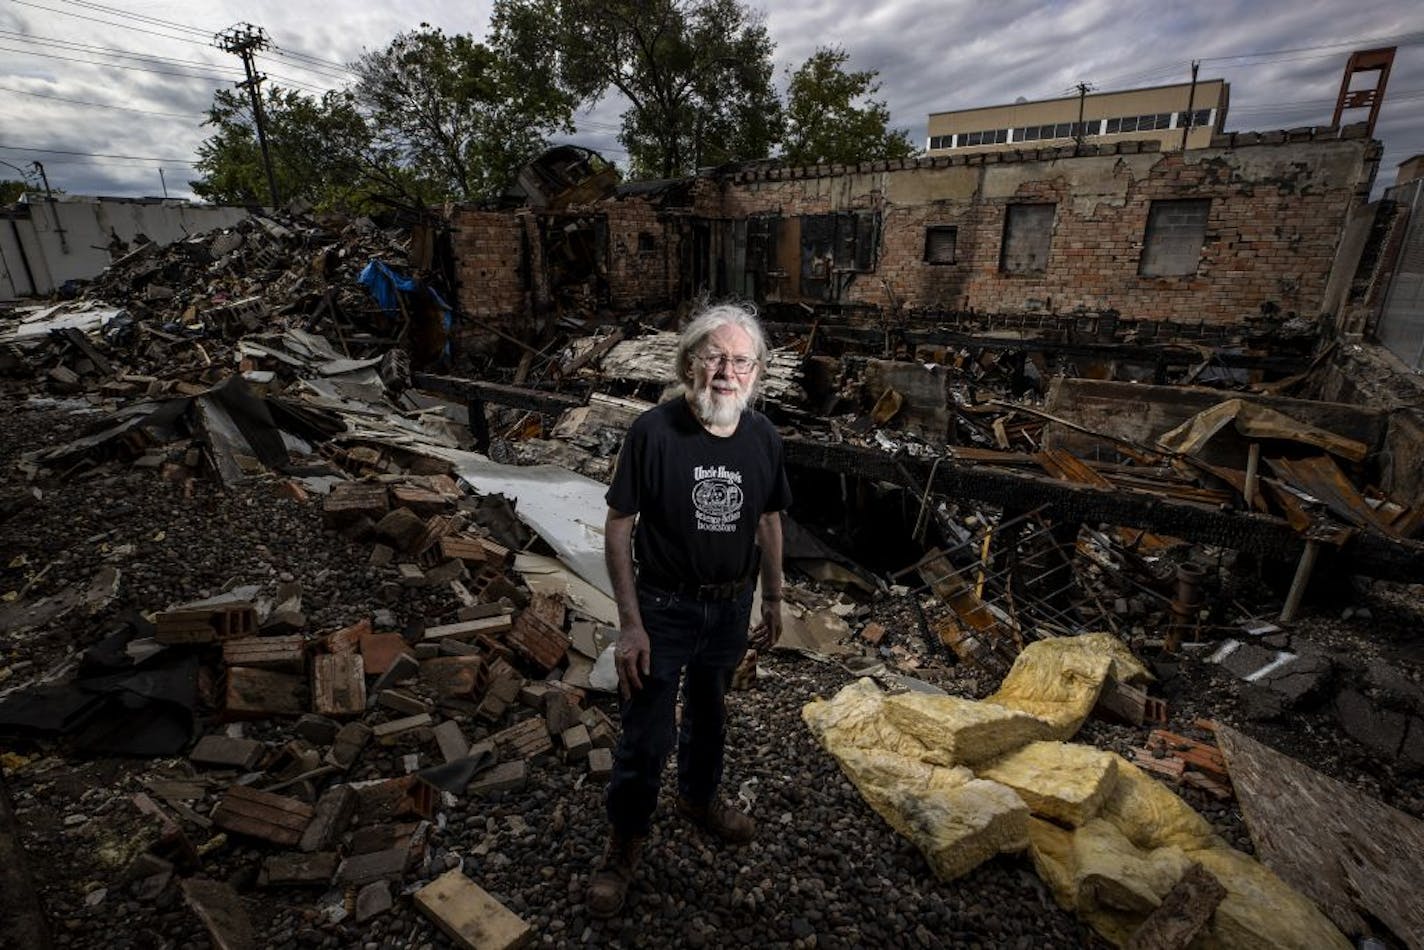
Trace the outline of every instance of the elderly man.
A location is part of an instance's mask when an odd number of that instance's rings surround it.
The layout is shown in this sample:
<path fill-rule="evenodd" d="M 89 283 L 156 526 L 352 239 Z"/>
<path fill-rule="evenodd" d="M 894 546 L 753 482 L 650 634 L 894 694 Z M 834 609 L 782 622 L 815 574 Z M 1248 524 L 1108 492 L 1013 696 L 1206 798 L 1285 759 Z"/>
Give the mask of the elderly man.
<path fill-rule="evenodd" d="M 717 305 L 698 314 L 681 334 L 675 367 L 685 393 L 645 413 L 629 429 L 609 492 L 605 549 L 622 627 L 615 651 L 622 701 L 622 729 L 607 797 L 611 834 L 603 860 L 590 884 L 587 902 L 591 914 L 609 917 L 621 911 L 657 801 L 661 774 L 675 743 L 678 752 L 678 813 L 726 843 L 743 844 L 754 836 L 753 819 L 724 803 L 717 792 L 723 766 L 726 689 L 748 645 L 753 592 L 759 573 L 763 611 L 758 641 L 773 644 L 781 631 L 781 512 L 790 502 L 781 441 L 771 422 L 748 406 L 769 352 L 754 313 L 734 305 Z M 680 728 L 674 725 L 680 679 L 683 705 Z"/>

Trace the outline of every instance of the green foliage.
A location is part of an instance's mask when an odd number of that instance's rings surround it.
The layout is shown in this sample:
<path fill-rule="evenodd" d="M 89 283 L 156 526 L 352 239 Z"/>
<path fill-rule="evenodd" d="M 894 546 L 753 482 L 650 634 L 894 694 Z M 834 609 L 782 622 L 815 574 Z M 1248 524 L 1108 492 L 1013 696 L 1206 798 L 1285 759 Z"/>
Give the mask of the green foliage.
<path fill-rule="evenodd" d="M 554 82 L 550 69 L 538 57 L 540 43 L 508 43 L 496 50 L 464 34 L 450 36 L 424 23 L 420 29 L 397 36 L 385 50 L 365 55 L 355 66 L 359 80 L 354 94 L 369 112 L 377 166 L 402 169 L 407 186 L 429 201 L 450 197 L 465 200 L 495 197 L 512 182 L 521 166 L 545 148 L 548 135 L 558 130 L 572 131 L 573 98 Z"/>
<path fill-rule="evenodd" d="M 330 91 L 319 99 L 272 85 L 265 92 L 263 103 L 266 131 L 280 200 L 305 199 L 322 208 L 360 206 L 360 196 L 370 188 L 370 132 L 348 91 Z M 197 195 L 209 201 L 224 204 L 269 204 L 269 189 L 248 95 L 228 90 L 218 90 L 206 122 L 217 130 L 198 147 L 197 169 L 202 177 L 190 183 Z"/>
<path fill-rule="evenodd" d="M 787 129 L 783 144 L 783 159 L 790 164 L 849 163 L 872 160 L 908 158 L 918 151 L 904 130 L 888 130 L 889 111 L 885 103 L 871 98 L 880 88 L 877 71 L 845 71 L 849 56 L 842 47 L 821 47 L 790 75 L 787 98 Z"/>
<path fill-rule="evenodd" d="M 667 178 L 687 174 L 702 166 L 765 157 L 781 133 L 781 105 L 771 82 L 773 44 L 760 17 L 736 0 L 496 0 L 494 12 L 495 44 L 542 51 L 547 71 L 557 78 L 559 86 L 578 101 L 595 101 L 615 89 L 631 103 L 623 116 L 620 136 L 635 176 Z"/>
<path fill-rule="evenodd" d="M 27 186 L 25 182 L 14 180 L 0 180 L 0 206 L 7 206 L 18 202 L 26 192 Z"/>

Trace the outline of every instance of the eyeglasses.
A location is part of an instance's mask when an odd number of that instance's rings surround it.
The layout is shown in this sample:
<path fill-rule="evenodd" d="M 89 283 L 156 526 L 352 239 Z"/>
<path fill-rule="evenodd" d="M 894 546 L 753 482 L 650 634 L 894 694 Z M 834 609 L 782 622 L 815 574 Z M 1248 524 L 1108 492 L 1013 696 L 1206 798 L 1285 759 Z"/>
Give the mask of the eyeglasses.
<path fill-rule="evenodd" d="M 714 370 L 724 364 L 731 368 L 737 375 L 745 375 L 758 365 L 758 361 L 754 357 L 742 356 L 733 356 L 726 354 L 705 354 L 694 357 L 705 369 Z"/>

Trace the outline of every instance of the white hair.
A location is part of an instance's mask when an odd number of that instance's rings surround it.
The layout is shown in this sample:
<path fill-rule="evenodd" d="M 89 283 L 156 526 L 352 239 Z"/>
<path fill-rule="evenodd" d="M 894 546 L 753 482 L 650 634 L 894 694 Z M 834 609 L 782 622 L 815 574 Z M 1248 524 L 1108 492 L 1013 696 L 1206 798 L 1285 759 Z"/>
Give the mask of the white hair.
<path fill-rule="evenodd" d="M 758 364 L 764 367 L 769 357 L 769 349 L 754 307 L 749 304 L 722 303 L 708 306 L 698 312 L 682 331 L 676 350 L 675 363 L 678 380 L 686 386 L 691 386 L 694 378 L 692 363 L 695 352 L 710 335 L 725 326 L 735 326 L 746 332 L 752 341 Z"/>

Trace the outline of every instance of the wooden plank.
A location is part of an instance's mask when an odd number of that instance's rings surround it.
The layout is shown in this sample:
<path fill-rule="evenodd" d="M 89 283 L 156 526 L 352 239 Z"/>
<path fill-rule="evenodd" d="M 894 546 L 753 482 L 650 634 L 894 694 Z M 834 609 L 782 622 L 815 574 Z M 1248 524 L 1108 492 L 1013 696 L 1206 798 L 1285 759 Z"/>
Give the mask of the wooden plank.
<path fill-rule="evenodd" d="M 1169 777 L 1175 781 L 1181 779 L 1187 764 L 1181 759 L 1174 756 L 1158 757 L 1151 750 L 1140 748 L 1131 749 L 1134 764 L 1146 771 L 1153 772 Z"/>
<path fill-rule="evenodd" d="M 461 622 L 427 627 L 424 633 L 424 640 L 437 640 L 448 637 L 464 640 L 468 640 L 482 634 L 496 634 L 508 632 L 513 627 L 510 615 L 500 615 Z"/>
<path fill-rule="evenodd" d="M 1216 733 L 1229 765 L 1239 804 L 1260 860 L 1287 883 L 1315 901 L 1329 918 L 1346 934 L 1372 933 L 1369 917 L 1381 922 L 1406 946 L 1424 947 L 1424 901 L 1419 900 L 1419 883 L 1424 880 L 1424 823 L 1361 793 L 1222 724 Z"/>
<path fill-rule="evenodd" d="M 363 657 L 358 653 L 320 655 L 315 658 L 313 665 L 313 708 L 318 714 L 334 717 L 362 716 L 366 707 L 366 691 Z"/>
<path fill-rule="evenodd" d="M 471 950 L 515 950 L 529 942 L 533 935 L 533 928 L 468 878 L 458 869 L 452 869 L 416 892 L 414 898 L 417 907 L 459 946 Z"/>
<path fill-rule="evenodd" d="M 1111 488 L 1112 484 L 1102 475 L 1093 469 L 1085 462 L 1068 452 L 1062 450 L 1046 449 L 1036 455 L 1035 459 L 1046 472 L 1062 480 L 1104 488 Z"/>
<path fill-rule="evenodd" d="M 180 887 L 185 900 L 207 929 L 214 945 L 219 950 L 253 950 L 257 945 L 252 925 L 237 893 L 229 884 L 202 878 L 191 878 L 180 881 Z"/>
<path fill-rule="evenodd" d="M 1161 903 L 1134 932 L 1125 945 L 1125 950 L 1185 950 L 1207 925 L 1227 893 L 1225 887 L 1199 864 L 1193 863 L 1184 875 L 1163 898 Z"/>

